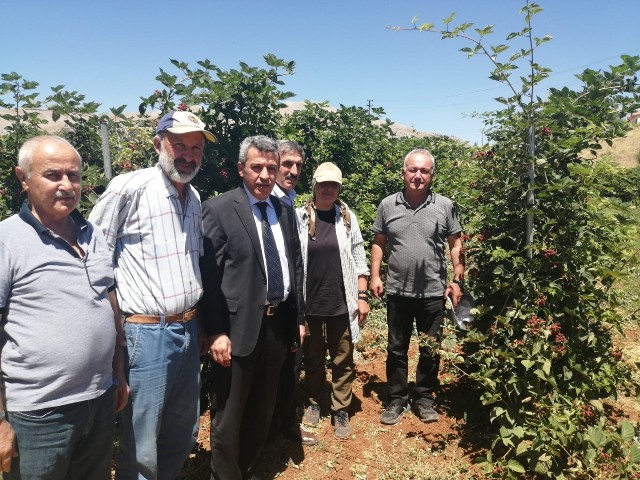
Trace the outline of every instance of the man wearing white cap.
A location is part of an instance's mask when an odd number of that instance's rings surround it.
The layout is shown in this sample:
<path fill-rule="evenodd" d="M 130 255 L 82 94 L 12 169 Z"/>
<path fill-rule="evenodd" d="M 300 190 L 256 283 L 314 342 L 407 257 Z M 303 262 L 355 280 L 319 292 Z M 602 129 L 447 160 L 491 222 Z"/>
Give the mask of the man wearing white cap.
<path fill-rule="evenodd" d="M 175 479 L 197 439 L 199 412 L 199 353 L 207 348 L 205 335 L 200 335 L 196 306 L 203 292 L 198 260 L 202 253 L 202 233 L 201 204 L 198 193 L 189 183 L 200 169 L 205 140 L 217 141 L 196 115 L 186 111 L 173 111 L 160 118 L 153 141 L 159 160 L 156 166 L 124 174 L 113 179 L 91 213 L 90 219 L 103 230 L 113 256 L 118 298 L 124 324 L 127 346 L 128 378 L 131 389 L 131 400 L 121 415 L 121 435 L 116 471 L 116 479 Z"/>

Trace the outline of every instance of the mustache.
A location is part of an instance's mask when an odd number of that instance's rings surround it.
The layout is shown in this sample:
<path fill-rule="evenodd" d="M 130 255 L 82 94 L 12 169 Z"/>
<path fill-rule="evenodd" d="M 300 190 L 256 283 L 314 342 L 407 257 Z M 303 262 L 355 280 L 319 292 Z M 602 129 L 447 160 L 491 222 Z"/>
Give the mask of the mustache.
<path fill-rule="evenodd" d="M 174 158 L 174 163 L 179 163 L 187 165 L 190 165 L 194 162 L 189 162 L 183 157 L 179 157 L 175 159 Z"/>
<path fill-rule="evenodd" d="M 75 199 L 76 197 L 75 193 L 73 192 L 56 192 L 54 196 L 54 198 L 59 199 L 64 199 L 68 198 Z"/>
<path fill-rule="evenodd" d="M 288 173 L 285 177 L 285 179 L 296 179 L 300 176 L 296 175 L 292 174 L 293 173 Z"/>

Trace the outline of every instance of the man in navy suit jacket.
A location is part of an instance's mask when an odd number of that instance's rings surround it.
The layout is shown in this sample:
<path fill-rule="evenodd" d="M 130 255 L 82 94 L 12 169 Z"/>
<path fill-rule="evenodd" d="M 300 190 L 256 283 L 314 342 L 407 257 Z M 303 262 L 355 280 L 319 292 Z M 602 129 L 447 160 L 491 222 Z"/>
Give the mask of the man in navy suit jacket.
<path fill-rule="evenodd" d="M 203 323 L 211 342 L 210 354 L 214 361 L 214 395 L 211 414 L 211 471 L 213 479 L 238 480 L 251 477 L 253 468 L 267 437 L 276 399 L 279 376 L 287 351 L 296 351 L 304 338 L 304 321 L 302 291 L 302 267 L 299 242 L 295 225 L 293 209 L 271 194 L 276 181 L 279 159 L 276 142 L 268 137 L 256 136 L 244 140 L 240 148 L 238 169 L 243 185 L 203 203 L 204 251 L 201 266 L 204 294 L 201 302 Z M 282 269 L 282 301 L 271 304 L 267 301 L 268 275 L 263 232 L 260 202 L 266 202 L 266 212 Z"/>

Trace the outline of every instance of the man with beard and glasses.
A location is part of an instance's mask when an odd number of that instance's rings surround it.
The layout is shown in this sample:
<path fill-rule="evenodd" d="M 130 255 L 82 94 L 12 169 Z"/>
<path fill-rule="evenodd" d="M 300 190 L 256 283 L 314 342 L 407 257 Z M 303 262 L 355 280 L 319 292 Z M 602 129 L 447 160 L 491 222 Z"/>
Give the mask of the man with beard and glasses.
<path fill-rule="evenodd" d="M 85 220 L 77 209 L 81 194 L 82 164 L 80 155 L 70 143 L 58 136 L 37 136 L 26 141 L 20 149 L 15 172 L 28 198 L 18 213 L 0 223 L 0 337 L 1 369 L 0 404 L 0 467 L 5 479 L 106 480 L 111 478 L 111 457 L 116 411 L 122 409 L 127 401 L 128 390 L 124 375 L 123 336 L 115 299 L 113 271 L 108 247 L 101 231 Z"/>
<path fill-rule="evenodd" d="M 121 437 L 116 469 L 116 479 L 174 479 L 197 440 L 199 413 L 199 355 L 208 349 L 206 334 L 201 334 L 196 306 L 202 294 L 199 258 L 203 252 L 201 204 L 197 191 L 189 184 L 200 168 L 206 139 L 215 143 L 216 137 L 206 130 L 203 122 L 190 111 L 172 111 L 160 119 L 153 142 L 159 160 L 157 166 L 121 175 L 113 179 L 91 213 L 90 219 L 103 230 L 113 255 L 118 300 L 125 328 L 131 401 L 121 415 Z"/>

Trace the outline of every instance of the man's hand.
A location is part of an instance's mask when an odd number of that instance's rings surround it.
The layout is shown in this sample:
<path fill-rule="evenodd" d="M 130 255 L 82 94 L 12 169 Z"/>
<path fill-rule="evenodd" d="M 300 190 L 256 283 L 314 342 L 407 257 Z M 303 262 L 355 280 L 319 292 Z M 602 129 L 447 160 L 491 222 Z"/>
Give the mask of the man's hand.
<path fill-rule="evenodd" d="M 116 413 L 122 410 L 126 405 L 129 398 L 130 390 L 125 377 L 125 346 L 120 346 L 117 340 L 112 363 L 114 383 L 116 384 Z"/>
<path fill-rule="evenodd" d="M 360 327 L 363 327 L 366 322 L 367 317 L 370 310 L 369 303 L 365 300 L 358 300 L 358 323 Z"/>
<path fill-rule="evenodd" d="M 383 294 L 384 292 L 384 287 L 380 277 L 378 276 L 371 276 L 370 283 L 370 289 L 373 294 L 376 298 L 380 298 Z"/>
<path fill-rule="evenodd" d="M 199 351 L 200 355 L 205 355 L 209 352 L 210 344 L 210 340 L 203 327 L 202 321 L 198 318 L 197 323 L 198 321 L 198 339 Z"/>
<path fill-rule="evenodd" d="M 122 380 L 118 380 L 118 384 L 116 386 L 116 413 L 120 412 L 126 405 L 128 401 L 130 393 L 130 388 L 123 376 Z"/>
<path fill-rule="evenodd" d="M 17 456 L 17 452 L 15 449 L 15 432 L 9 423 L 6 419 L 0 422 L 0 461 L 2 472 L 9 472 L 11 467 L 12 459 Z"/>
<path fill-rule="evenodd" d="M 298 348 L 294 347 L 291 347 L 291 351 L 294 352 L 303 347 L 304 341 L 305 341 L 306 331 L 305 325 L 299 325 L 299 326 L 300 346 Z"/>
<path fill-rule="evenodd" d="M 212 341 L 209 352 L 214 361 L 224 367 L 229 367 L 231 364 L 231 351 L 232 353 L 230 338 L 225 334 L 220 334 L 212 337 Z"/>
<path fill-rule="evenodd" d="M 447 288 L 444 293 L 444 297 L 451 297 L 453 307 L 456 308 L 463 295 L 463 292 L 461 288 L 458 284 L 450 282 Z"/>

